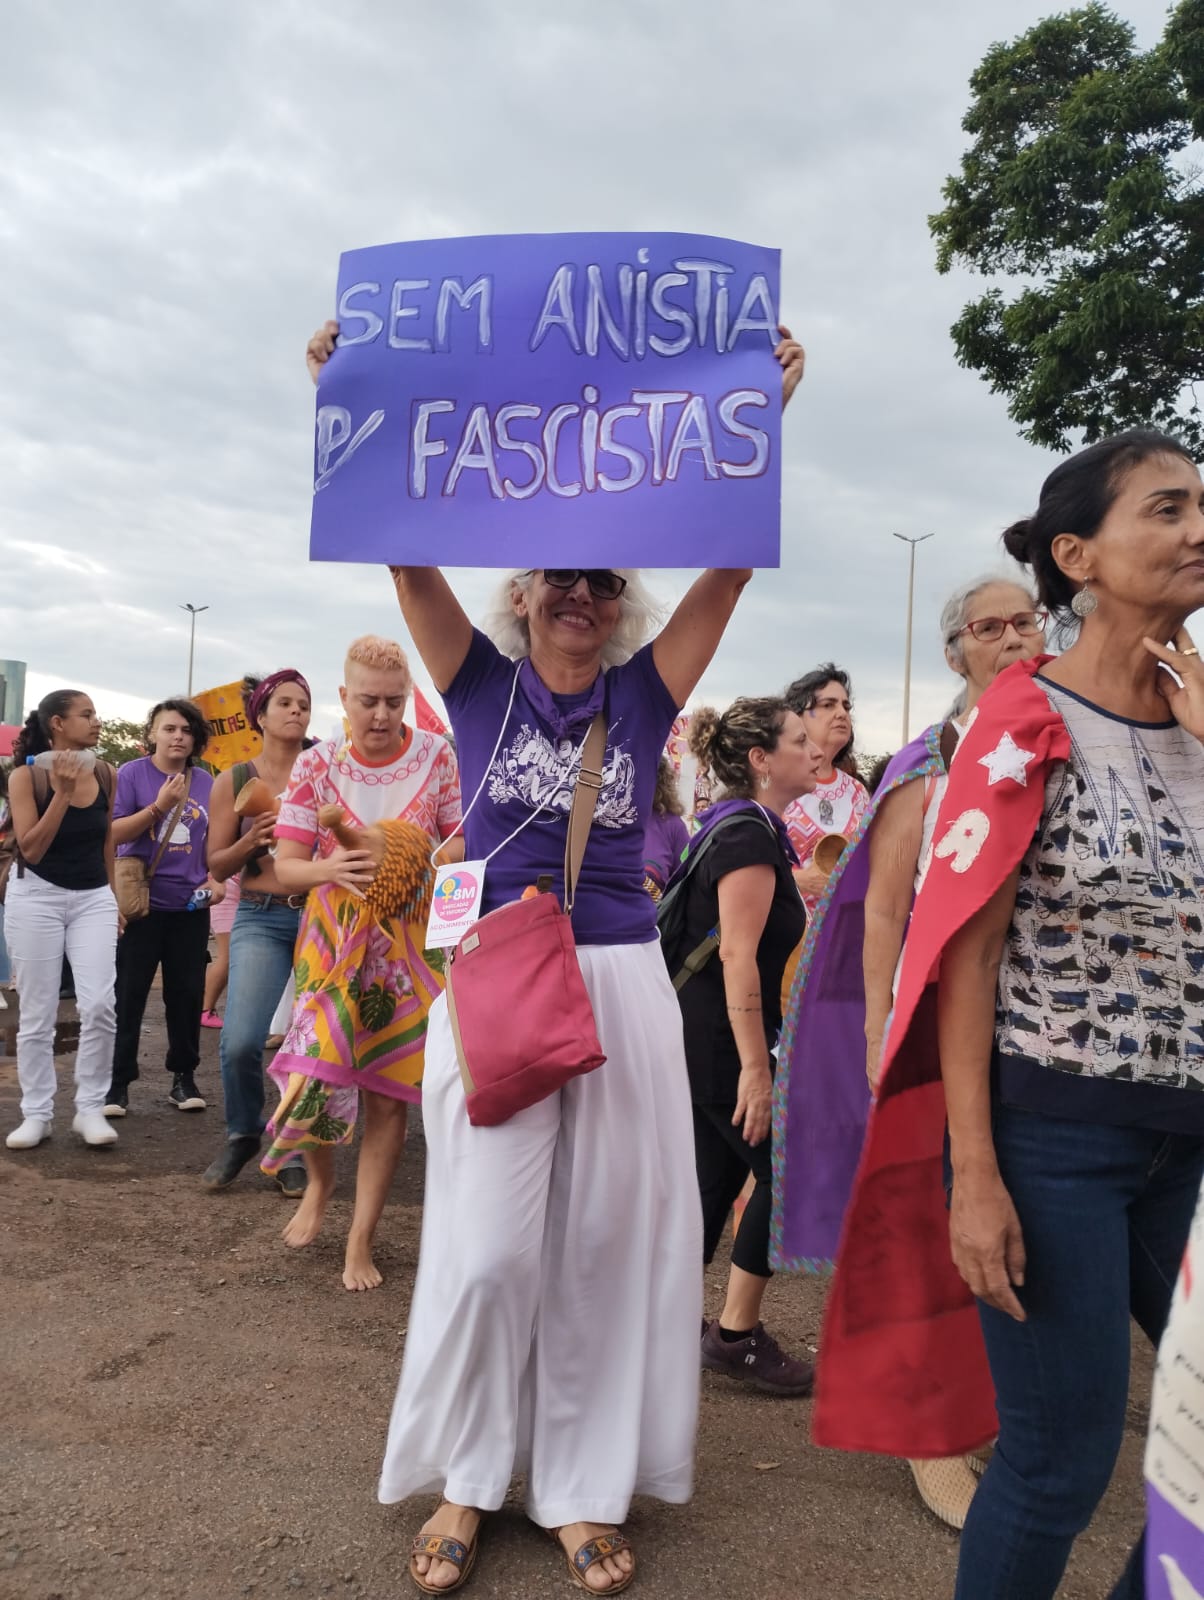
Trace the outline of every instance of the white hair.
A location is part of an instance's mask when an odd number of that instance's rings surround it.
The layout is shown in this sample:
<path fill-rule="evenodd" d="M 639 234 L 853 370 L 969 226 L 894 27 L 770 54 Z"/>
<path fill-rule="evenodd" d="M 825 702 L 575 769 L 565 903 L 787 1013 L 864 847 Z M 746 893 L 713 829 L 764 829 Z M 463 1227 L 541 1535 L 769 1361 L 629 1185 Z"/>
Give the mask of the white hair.
<path fill-rule="evenodd" d="M 637 569 L 613 569 L 628 581 L 619 601 L 619 618 L 616 628 L 601 650 L 601 665 L 606 668 L 624 663 L 652 638 L 665 621 L 666 611 L 643 582 Z M 532 569 L 510 571 L 502 581 L 482 621 L 482 629 L 504 655 L 516 660 L 529 655 L 531 647 L 528 621 L 516 614 L 513 607 L 513 594 L 528 591 L 535 574 Z"/>
<path fill-rule="evenodd" d="M 992 573 L 978 578 L 960 587 L 947 600 L 941 612 L 939 624 L 943 643 L 952 658 L 956 671 L 965 667 L 963 640 L 961 634 L 966 625 L 972 603 L 984 589 L 998 585 L 1007 585 L 1025 594 L 1034 610 L 1038 609 L 1038 603 L 1029 585 L 1015 575 L 1004 573 Z"/>

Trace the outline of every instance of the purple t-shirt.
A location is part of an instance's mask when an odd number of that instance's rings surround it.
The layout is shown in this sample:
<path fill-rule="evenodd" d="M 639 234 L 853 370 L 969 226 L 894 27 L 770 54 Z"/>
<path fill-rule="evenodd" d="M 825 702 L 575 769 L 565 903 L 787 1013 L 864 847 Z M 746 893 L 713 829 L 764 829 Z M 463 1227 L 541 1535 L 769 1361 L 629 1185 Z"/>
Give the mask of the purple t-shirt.
<path fill-rule="evenodd" d="M 644 875 L 655 884 L 657 890 L 662 892 L 689 842 L 689 831 L 682 817 L 671 813 L 653 812 L 648 820 L 644 848 Z"/>
<path fill-rule="evenodd" d="M 207 837 L 213 777 L 201 767 L 188 768 L 189 792 L 180 816 L 150 884 L 150 905 L 153 910 L 185 911 L 191 893 L 207 879 Z M 118 773 L 113 813 L 115 819 L 132 815 L 154 802 L 166 778 L 147 756 L 121 766 Z M 163 830 L 171 819 L 169 815 L 135 840 L 117 847 L 117 855 L 141 857 L 149 866 L 157 850 Z"/>
<path fill-rule="evenodd" d="M 483 911 L 515 901 L 542 873 L 551 875 L 556 893 L 563 899 L 563 863 L 574 759 L 595 714 L 604 709 L 608 724 L 604 777 L 585 854 L 572 921 L 577 944 L 641 944 L 656 939 L 655 906 L 643 885 L 644 839 L 654 793 L 659 759 L 678 709 L 653 663 L 651 645 L 627 662 L 600 674 L 591 690 L 572 696 L 553 696 L 526 659 L 520 666 L 516 693 L 498 752 L 464 827 L 467 859 L 483 859 L 544 804 L 548 807 L 488 863 Z M 482 782 L 502 725 L 518 664 L 507 659 L 476 629 L 468 655 L 443 699 L 454 727 L 465 809 Z"/>

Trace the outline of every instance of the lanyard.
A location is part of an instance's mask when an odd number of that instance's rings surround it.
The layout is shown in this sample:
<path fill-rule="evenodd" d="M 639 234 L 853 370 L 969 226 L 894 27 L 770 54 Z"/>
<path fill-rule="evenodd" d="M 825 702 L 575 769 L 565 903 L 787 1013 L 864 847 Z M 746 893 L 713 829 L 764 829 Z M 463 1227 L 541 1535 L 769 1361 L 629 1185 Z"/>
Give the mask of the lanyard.
<path fill-rule="evenodd" d="M 519 674 L 522 664 L 521 660 L 516 668 L 507 705 L 493 749 L 476 790 L 453 833 L 439 843 L 431 854 L 431 865 L 438 865 L 435 858 L 445 845 L 463 831 L 464 825 L 480 798 L 502 744 L 516 697 Z M 580 768 L 589 727 L 570 760 L 567 771 L 551 794 L 521 823 L 481 861 L 486 864 L 543 814 L 564 791 L 574 783 Z"/>

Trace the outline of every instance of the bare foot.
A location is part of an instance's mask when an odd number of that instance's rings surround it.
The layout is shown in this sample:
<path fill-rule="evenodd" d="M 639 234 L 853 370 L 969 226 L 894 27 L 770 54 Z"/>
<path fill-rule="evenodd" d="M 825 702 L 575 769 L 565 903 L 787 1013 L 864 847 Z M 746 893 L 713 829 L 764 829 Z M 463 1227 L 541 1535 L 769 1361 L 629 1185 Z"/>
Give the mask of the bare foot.
<path fill-rule="evenodd" d="M 324 1184 L 311 1175 L 306 1190 L 289 1222 L 282 1231 L 282 1239 L 291 1248 L 302 1248 L 312 1243 L 320 1231 L 326 1207 L 333 1187 Z"/>
<path fill-rule="evenodd" d="M 630 1577 L 634 1569 L 634 1556 L 631 1550 L 625 1549 L 612 1556 L 607 1556 L 591 1565 L 581 1576 L 582 1582 L 590 1589 L 602 1593 L 609 1591 L 614 1585 Z M 598 1536 L 617 1533 L 614 1525 L 588 1522 L 567 1524 L 558 1530 L 558 1538 L 567 1555 L 572 1558 L 580 1547 Z"/>
<path fill-rule="evenodd" d="M 345 1289 L 349 1291 L 362 1291 L 375 1289 L 383 1281 L 381 1273 L 376 1267 L 372 1258 L 370 1245 L 360 1245 L 353 1243 L 349 1238 L 345 1256 L 345 1263 L 342 1279 Z"/>
<path fill-rule="evenodd" d="M 469 1546 L 480 1524 L 482 1514 L 474 1508 L 462 1507 L 443 1502 L 423 1526 L 421 1534 L 433 1533 L 445 1535 Z M 458 1581 L 461 1571 L 454 1563 L 420 1554 L 412 1557 L 413 1568 L 430 1586 L 437 1588 L 449 1588 Z"/>

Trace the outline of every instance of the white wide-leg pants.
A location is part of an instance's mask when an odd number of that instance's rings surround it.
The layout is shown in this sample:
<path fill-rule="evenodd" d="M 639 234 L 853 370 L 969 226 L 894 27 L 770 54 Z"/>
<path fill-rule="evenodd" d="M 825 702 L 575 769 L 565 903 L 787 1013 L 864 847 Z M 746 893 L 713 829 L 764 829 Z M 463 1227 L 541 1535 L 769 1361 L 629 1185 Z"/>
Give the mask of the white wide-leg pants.
<path fill-rule="evenodd" d="M 546 1528 L 579 1521 L 621 1523 L 635 1491 L 680 1504 L 691 1494 L 699 1387 L 702 1233 L 680 1015 L 658 943 L 635 946 L 584 947 L 578 952 L 607 1059 L 603 1066 L 496 1128 L 470 1126 L 444 1000 L 430 1014 L 422 1095 L 427 1171 L 421 1249 L 402 1372 L 389 1430 L 378 1496 L 386 1504 L 437 1489 L 451 1502 L 488 1510 L 499 1508 L 516 1471 L 528 1472 L 528 1514 Z"/>
<path fill-rule="evenodd" d="M 52 1122 L 56 1082 L 53 1049 L 64 953 L 70 961 L 75 984 L 80 1030 L 75 1069 L 77 1111 L 102 1110 L 111 1080 L 115 1027 L 114 987 L 118 920 L 116 901 L 108 885 L 92 890 L 66 890 L 38 878 L 27 868 L 23 877 L 11 870 L 6 895 L 6 939 L 20 1002 L 20 1022 L 17 1037 L 17 1065 L 23 1117 Z"/>

